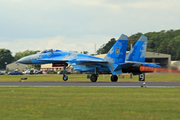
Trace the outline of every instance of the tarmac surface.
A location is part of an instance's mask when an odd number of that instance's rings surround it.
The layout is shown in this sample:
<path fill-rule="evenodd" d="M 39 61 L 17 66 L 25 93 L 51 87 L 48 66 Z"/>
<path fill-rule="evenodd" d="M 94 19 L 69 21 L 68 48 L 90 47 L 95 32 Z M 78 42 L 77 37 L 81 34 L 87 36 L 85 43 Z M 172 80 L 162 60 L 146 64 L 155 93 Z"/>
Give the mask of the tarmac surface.
<path fill-rule="evenodd" d="M 94 83 L 90 82 L 0 82 L 0 87 L 15 87 L 24 86 L 43 87 L 61 87 L 68 86 L 73 87 L 77 86 L 82 87 L 143 87 L 141 86 L 146 87 L 176 87 L 180 86 L 180 82 L 146 82 L 144 83 L 146 84 L 142 84 L 145 82 L 99 82 Z"/>

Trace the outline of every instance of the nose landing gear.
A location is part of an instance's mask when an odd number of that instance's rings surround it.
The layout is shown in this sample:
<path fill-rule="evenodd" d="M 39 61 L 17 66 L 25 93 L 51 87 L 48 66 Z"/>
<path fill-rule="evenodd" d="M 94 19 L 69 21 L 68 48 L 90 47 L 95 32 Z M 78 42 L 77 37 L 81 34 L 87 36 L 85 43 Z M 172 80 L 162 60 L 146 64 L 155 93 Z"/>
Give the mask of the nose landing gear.
<path fill-rule="evenodd" d="M 68 76 L 65 75 L 65 70 L 67 65 L 68 67 L 68 64 L 66 63 L 64 63 L 64 67 L 63 74 L 63 80 L 66 81 L 68 80 Z"/>
<path fill-rule="evenodd" d="M 64 73 L 63 78 L 63 80 L 66 81 L 68 80 L 68 75 L 67 77 Z"/>

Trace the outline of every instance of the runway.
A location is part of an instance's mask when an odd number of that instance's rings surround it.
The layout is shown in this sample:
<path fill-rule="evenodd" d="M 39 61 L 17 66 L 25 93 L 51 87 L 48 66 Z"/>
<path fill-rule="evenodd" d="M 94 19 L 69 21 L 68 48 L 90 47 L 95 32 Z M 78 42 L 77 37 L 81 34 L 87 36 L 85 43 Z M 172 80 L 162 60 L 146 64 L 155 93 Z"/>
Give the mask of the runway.
<path fill-rule="evenodd" d="M 61 87 L 68 86 L 73 87 L 77 86 L 82 87 L 141 87 L 142 84 L 143 86 L 143 82 L 98 82 L 94 83 L 90 82 L 0 82 L 0 87 L 13 87 L 26 86 L 31 87 L 29 86 L 36 87 Z M 180 82 L 144 82 L 146 83 L 146 87 L 176 87 L 180 86 Z"/>

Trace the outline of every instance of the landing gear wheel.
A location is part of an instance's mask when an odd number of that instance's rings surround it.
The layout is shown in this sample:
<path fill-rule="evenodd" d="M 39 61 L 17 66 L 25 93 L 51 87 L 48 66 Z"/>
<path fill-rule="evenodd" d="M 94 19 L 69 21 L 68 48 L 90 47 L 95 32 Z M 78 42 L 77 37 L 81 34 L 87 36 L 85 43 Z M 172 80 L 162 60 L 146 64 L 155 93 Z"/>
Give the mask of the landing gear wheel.
<path fill-rule="evenodd" d="M 112 83 L 113 82 L 117 82 L 118 78 L 117 75 L 112 75 L 111 78 Z"/>
<path fill-rule="evenodd" d="M 96 82 L 97 80 L 97 75 L 96 74 L 92 74 L 90 77 L 91 82 Z"/>
<path fill-rule="evenodd" d="M 65 76 L 64 74 L 63 79 L 65 81 L 69 80 L 68 79 L 68 76 Z"/>

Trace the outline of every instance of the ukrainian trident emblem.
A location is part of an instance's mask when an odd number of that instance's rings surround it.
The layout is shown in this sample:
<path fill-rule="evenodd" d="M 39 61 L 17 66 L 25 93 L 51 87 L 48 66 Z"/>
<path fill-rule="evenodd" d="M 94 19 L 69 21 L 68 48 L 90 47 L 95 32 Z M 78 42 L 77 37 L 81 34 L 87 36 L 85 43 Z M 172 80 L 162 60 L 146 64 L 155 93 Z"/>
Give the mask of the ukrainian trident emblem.
<path fill-rule="evenodd" d="M 120 52 L 120 47 L 116 47 L 115 53 L 118 55 Z"/>

